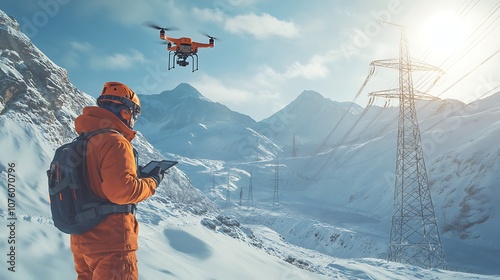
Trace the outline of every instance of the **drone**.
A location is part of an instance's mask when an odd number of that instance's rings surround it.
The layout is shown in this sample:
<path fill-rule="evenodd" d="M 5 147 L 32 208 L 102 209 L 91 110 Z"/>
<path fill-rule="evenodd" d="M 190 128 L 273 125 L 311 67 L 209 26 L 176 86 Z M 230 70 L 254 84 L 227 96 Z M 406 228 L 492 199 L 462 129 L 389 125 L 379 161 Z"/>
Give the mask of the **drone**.
<path fill-rule="evenodd" d="M 161 27 L 153 23 L 147 22 L 143 25 L 159 30 L 160 30 L 160 39 L 166 41 L 165 44 L 167 44 L 167 50 L 169 51 L 168 70 L 174 69 L 176 64 L 182 67 L 185 67 L 189 65 L 188 58 L 191 58 L 192 66 L 192 72 L 198 71 L 198 48 L 213 48 L 216 38 L 205 33 L 201 33 L 210 39 L 208 43 L 201 43 L 193 41 L 191 38 L 187 37 L 175 38 L 169 37 L 165 35 L 166 31 L 177 30 L 177 28 L 169 28 Z"/>

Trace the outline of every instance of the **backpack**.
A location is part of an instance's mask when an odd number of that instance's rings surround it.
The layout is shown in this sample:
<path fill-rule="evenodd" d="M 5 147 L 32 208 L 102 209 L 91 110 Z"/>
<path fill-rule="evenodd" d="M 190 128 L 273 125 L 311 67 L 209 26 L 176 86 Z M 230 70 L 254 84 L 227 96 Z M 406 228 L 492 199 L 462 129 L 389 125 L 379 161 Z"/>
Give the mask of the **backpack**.
<path fill-rule="evenodd" d="M 104 129 L 86 133 L 82 133 L 71 142 L 60 146 L 56 151 L 49 170 L 47 170 L 50 201 L 52 217 L 54 224 L 60 231 L 70 234 L 80 234 L 85 232 L 94 227 L 102 221 L 111 213 L 134 213 L 136 208 L 135 204 L 118 205 L 98 197 L 90 190 L 87 172 L 86 156 L 86 151 L 88 139 L 101 133 L 110 132 L 119 133 L 118 131 L 110 129 Z"/>

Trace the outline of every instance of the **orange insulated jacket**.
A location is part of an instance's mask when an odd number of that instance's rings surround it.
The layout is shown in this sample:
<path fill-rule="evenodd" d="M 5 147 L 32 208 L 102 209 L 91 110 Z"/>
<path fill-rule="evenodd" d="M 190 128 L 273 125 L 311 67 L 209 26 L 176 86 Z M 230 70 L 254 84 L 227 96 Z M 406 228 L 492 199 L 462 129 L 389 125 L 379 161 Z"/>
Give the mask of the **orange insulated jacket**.
<path fill-rule="evenodd" d="M 75 121 L 75 126 L 77 133 L 89 132 L 101 129 L 113 129 L 119 132 L 106 132 L 90 138 L 87 145 L 87 162 L 88 176 L 91 190 L 99 197 L 117 204 L 134 204 L 142 201 L 153 195 L 157 186 L 153 178 L 138 178 L 133 149 L 131 142 L 137 133 L 127 126 L 113 113 L 103 108 L 91 106 L 83 108 L 83 113 Z M 138 223 L 134 215 L 130 213 L 115 213 L 107 216 L 105 220 L 92 229 L 82 234 L 71 234 L 71 249 L 73 253 L 88 254 L 115 251 L 138 250 Z"/>

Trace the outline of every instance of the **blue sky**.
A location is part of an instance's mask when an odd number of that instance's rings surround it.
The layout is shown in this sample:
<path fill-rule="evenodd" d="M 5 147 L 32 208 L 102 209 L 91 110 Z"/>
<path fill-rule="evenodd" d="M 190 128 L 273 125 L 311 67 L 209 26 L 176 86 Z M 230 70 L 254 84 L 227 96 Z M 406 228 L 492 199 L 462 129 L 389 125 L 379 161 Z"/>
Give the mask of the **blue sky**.
<path fill-rule="evenodd" d="M 447 73 L 429 93 L 444 98 L 451 98 L 469 102 L 482 97 L 500 84 L 500 53 L 495 55 L 469 74 L 472 69 L 497 52 L 500 45 L 499 4 L 497 0 L 433 0 L 413 1 L 391 0 L 364 1 L 316 0 L 307 1 L 223 0 L 208 1 L 180 0 L 155 0 L 137 1 L 127 0 L 87 1 L 65 0 L 3 0 L 0 8 L 17 19 L 22 29 L 43 52 L 57 64 L 67 69 L 72 83 L 85 92 L 97 97 L 106 81 L 122 81 L 141 94 L 155 94 L 172 89 L 180 83 L 187 82 L 194 86 L 204 95 L 258 121 L 271 115 L 292 101 L 304 90 L 314 90 L 335 101 L 354 101 L 362 106 L 368 103 L 368 92 L 397 87 L 397 70 L 380 69 L 359 97 L 354 97 L 368 74 L 370 61 L 397 57 L 400 37 L 399 29 L 385 24 L 377 24 L 378 18 L 406 26 L 412 57 L 442 68 Z M 164 27 L 176 26 L 179 30 L 167 32 L 170 37 L 190 37 L 199 42 L 208 42 L 199 30 L 221 39 L 213 49 L 199 49 L 199 70 L 192 74 L 190 66 L 167 70 L 168 53 L 160 41 L 158 31 L 142 26 L 144 21 L 152 21 Z M 415 84 L 425 88 L 425 83 L 433 79 L 420 74 L 414 77 Z M 375 102 L 383 104 L 384 100 L 379 97 Z"/>

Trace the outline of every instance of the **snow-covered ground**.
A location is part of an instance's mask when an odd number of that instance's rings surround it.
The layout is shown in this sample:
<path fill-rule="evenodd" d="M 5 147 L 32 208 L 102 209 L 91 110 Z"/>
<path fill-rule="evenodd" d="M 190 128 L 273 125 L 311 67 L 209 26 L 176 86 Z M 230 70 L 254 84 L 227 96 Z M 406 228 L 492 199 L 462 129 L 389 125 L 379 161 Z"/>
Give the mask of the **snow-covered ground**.
<path fill-rule="evenodd" d="M 450 270 L 426 269 L 386 261 L 392 191 L 389 182 L 393 171 L 394 147 L 394 128 L 385 125 L 392 117 L 382 118 L 381 127 L 374 126 L 353 144 L 343 146 L 321 175 L 308 181 L 330 156 L 332 152 L 315 157 L 280 158 L 280 201 L 278 207 L 273 207 L 276 163 L 270 156 L 281 150 L 272 140 L 259 132 L 263 127 L 239 127 L 232 131 L 220 130 L 225 125 L 193 124 L 205 135 L 225 133 L 220 138 L 239 133 L 239 137 L 228 137 L 228 158 L 211 158 L 220 154 L 218 150 L 205 152 L 211 159 L 170 153 L 176 146 L 161 152 L 149 143 L 159 140 L 139 134 L 133 145 L 140 151 L 140 163 L 159 158 L 179 159 L 178 167 L 171 169 L 155 195 L 139 205 L 137 216 L 140 223 L 138 259 L 141 279 L 430 279 L 500 279 L 500 247 L 495 241 L 499 235 L 498 208 L 499 154 L 496 140 L 500 137 L 498 126 L 498 107 L 486 101 L 464 115 L 453 114 L 453 123 L 434 127 L 437 122 L 429 113 L 423 122 L 423 139 L 431 139 L 432 133 L 446 131 L 444 141 L 442 135 L 433 142 L 433 151 L 427 159 L 439 220 L 444 222 L 443 246 Z M 91 105 L 96 101 L 72 86 L 65 70 L 54 64 L 19 31 L 19 25 L 0 10 L 0 156 L 0 250 L 1 256 L 0 279 L 76 279 L 69 247 L 69 236 L 58 231 L 51 223 L 45 171 L 56 147 L 74 137 L 72 122 L 83 106 Z M 248 187 L 252 177 L 254 206 L 248 204 Z M 299 100 L 307 102 L 307 95 L 325 103 L 317 94 L 309 93 Z M 256 155 L 239 157 L 242 149 L 247 152 L 255 151 Z M 239 207 L 239 193 L 243 187 L 243 205 Z M 284 141 L 287 129 L 283 129 L 279 138 Z M 353 119 L 360 111 L 352 110 Z M 310 104 L 301 104 L 308 108 L 315 108 Z"/>
<path fill-rule="evenodd" d="M 321 279 L 500 279 L 500 276 L 491 276 L 435 269 L 429 270 L 373 258 L 339 258 L 288 243 L 284 237 L 268 227 L 261 225 L 252 225 L 244 226 L 250 229 L 261 242 L 263 248 L 257 248 L 242 240 L 233 238 L 217 230 L 212 230 L 200 224 L 200 217 L 170 210 L 170 214 L 160 221 L 150 223 L 143 213 L 139 212 L 139 220 L 141 221 L 140 248 L 138 252 L 140 279 L 285 279 L 290 280 Z M 76 279 L 76 274 L 73 268 L 68 236 L 60 233 L 51 224 L 47 216 L 32 216 L 20 214 L 17 221 L 16 240 L 16 261 L 15 272 L 8 271 L 5 264 L 0 271 L 0 279 Z M 0 250 L 6 253 L 5 242 L 1 242 Z M 1 223 L 6 224 L 6 219 L 2 216 Z M 486 253 L 482 258 L 488 258 Z"/>
<path fill-rule="evenodd" d="M 201 225 L 198 217 L 177 213 L 156 224 L 141 222 L 140 247 L 138 252 L 140 279 L 291 279 L 329 279 L 310 272 L 302 270 L 261 250 L 223 234 L 209 229 Z M 57 229 L 50 224 L 47 217 L 38 217 L 18 215 L 16 234 L 16 257 L 15 272 L 8 271 L 5 261 L 9 258 L 4 254 L 4 259 L 0 275 L 0 279 L 21 279 L 25 280 L 54 279 L 77 279 L 73 267 L 72 257 L 69 247 L 69 237 L 60 233 Z M 1 242 L 1 252 L 8 252 L 5 242 Z M 3 225 L 8 224 L 3 216 L 1 220 Z M 295 275 L 303 278 L 293 278 L 289 275 Z M 2 241 L 6 240 L 3 234 Z"/>

